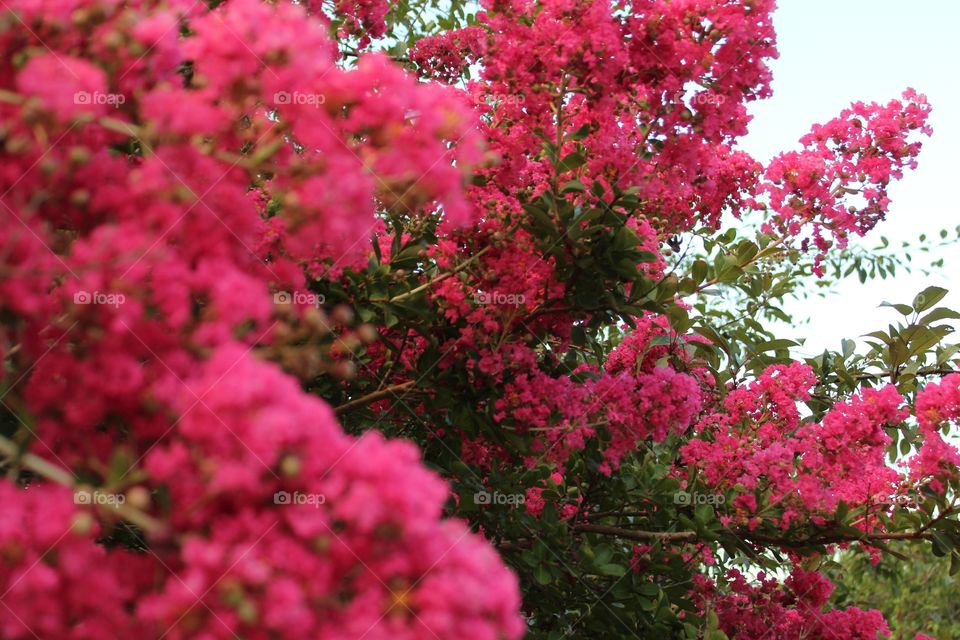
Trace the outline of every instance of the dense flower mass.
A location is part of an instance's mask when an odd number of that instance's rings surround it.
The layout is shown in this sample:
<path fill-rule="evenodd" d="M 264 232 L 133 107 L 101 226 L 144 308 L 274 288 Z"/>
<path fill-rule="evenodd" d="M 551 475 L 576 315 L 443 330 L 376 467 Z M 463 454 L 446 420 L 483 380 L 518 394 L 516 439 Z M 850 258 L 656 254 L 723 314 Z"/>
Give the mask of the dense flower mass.
<path fill-rule="evenodd" d="M 744 518 L 753 518 L 758 509 L 757 496 L 762 496 L 764 510 L 777 506 L 780 525 L 786 529 L 799 518 L 808 517 L 821 520 L 833 513 L 840 501 L 856 505 L 890 501 L 900 475 L 885 463 L 885 450 L 890 441 L 883 428 L 902 422 L 909 414 L 901 408 L 903 399 L 893 386 L 866 390 L 846 402 L 835 404 L 819 423 L 801 423 L 796 401 L 807 398 L 815 377 L 808 366 L 795 363 L 789 367 L 777 366 L 769 368 L 755 381 L 728 394 L 723 412 L 709 416 L 698 426 L 701 436 L 683 447 L 683 462 L 700 467 L 709 485 L 741 493 L 736 502 L 745 509 Z"/>
<path fill-rule="evenodd" d="M 890 635 L 890 630 L 878 610 L 864 611 L 854 607 L 844 610 L 823 611 L 833 587 L 828 580 L 818 573 L 795 569 L 783 584 L 760 573 L 757 586 L 752 586 L 740 572 L 732 569 L 727 577 L 732 593 L 719 595 L 710 581 L 702 579 L 697 586 L 697 594 L 705 604 L 716 612 L 721 628 L 729 637 L 756 640 L 773 637 L 788 640 L 812 639 L 825 640 L 844 638 L 855 640 L 872 640 Z"/>
<path fill-rule="evenodd" d="M 747 104 L 770 95 L 773 1 L 487 0 L 469 17 L 455 1 L 441 31 L 431 17 L 395 15 L 414 6 L 377 0 L 319 2 L 99 0 L 8 0 L 0 10 L 0 471 L 0 635 L 5 639 L 56 638 L 513 640 L 522 637 L 704 637 L 701 628 L 739 638 L 875 638 L 889 629 L 878 611 L 828 609 L 831 584 L 803 561 L 854 542 L 876 554 L 888 540 L 930 542 L 944 555 L 954 541 L 960 454 L 947 435 L 960 419 L 960 374 L 943 375 L 956 351 L 937 350 L 952 312 L 939 308 L 887 344 L 889 370 L 831 371 L 828 355 L 801 364 L 753 318 L 797 287 L 781 278 L 782 265 L 812 264 L 883 220 L 889 183 L 915 165 L 930 106 L 912 90 L 885 105 L 855 104 L 765 167 L 736 146 L 748 127 Z M 759 573 L 756 587 L 730 566 L 769 552 L 789 576 L 782 584 Z M 718 288 L 750 299 L 745 319 L 717 312 L 708 295 Z M 765 215 L 757 243 L 720 226 L 725 216 Z"/>
<path fill-rule="evenodd" d="M 960 471 L 960 453 L 955 446 L 945 442 L 941 434 L 942 425 L 954 423 L 960 418 L 960 374 L 950 374 L 939 383 L 928 384 L 918 395 L 916 403 L 916 413 L 923 442 L 917 455 L 910 461 L 911 475 L 914 480 L 927 480 L 936 491 L 940 492 L 944 491 L 943 482 L 948 479 L 955 478 Z"/>
<path fill-rule="evenodd" d="M 589 441 L 599 437 L 603 444 L 603 461 L 598 469 L 608 476 L 635 447 L 638 440 L 662 440 L 672 433 L 682 433 L 691 425 L 702 407 L 701 383 L 695 376 L 680 372 L 669 366 L 657 366 L 657 361 L 672 350 L 669 346 L 652 344 L 654 337 L 669 335 L 663 323 L 652 317 L 639 318 L 638 327 L 610 354 L 606 370 L 601 372 L 584 369 L 576 372 L 585 379 L 579 382 L 567 375 L 553 378 L 541 373 L 531 376 L 520 374 L 504 387 L 504 396 L 496 401 L 494 418 L 502 424 L 513 424 L 519 432 L 531 430 L 540 434 L 533 449 L 562 468 L 572 452 L 586 447 Z"/>
<path fill-rule="evenodd" d="M 184 381 L 188 395 L 175 390 L 170 404 L 182 403 L 176 438 L 149 451 L 144 466 L 151 478 L 165 485 L 176 508 L 169 521 L 186 536 L 181 557 L 184 577 L 170 576 L 162 592 L 148 598 L 142 617 L 170 627 L 198 600 L 184 584 L 211 598 L 198 613 L 212 634 L 223 620 L 231 620 L 230 632 L 246 635 L 258 631 L 284 637 L 335 636 L 402 637 L 493 637 L 518 634 L 521 626 L 515 615 L 516 584 L 490 551 L 457 523 L 437 523 L 447 491 L 441 480 L 418 465 L 418 451 L 405 442 L 386 442 L 374 433 L 355 441 L 341 433 L 325 403 L 302 394 L 290 377 L 237 351 L 221 350 L 192 378 Z M 229 374 L 243 382 L 225 387 L 220 383 Z M 204 522 L 220 522 L 213 532 L 202 534 Z M 196 398 L 204 398 L 200 407 L 190 410 Z"/>
<path fill-rule="evenodd" d="M 188 15 L 143 4 L 79 3 L 66 18 L 88 20 L 81 32 L 63 31 L 59 14 L 33 13 L 30 4 L 10 7 L 34 28 L 4 42 L 7 54 L 29 51 L 4 80 L 10 100 L 3 106 L 7 154 L 4 164 L 4 309 L 21 320 L 4 328 L 5 348 L 16 343 L 21 396 L 35 420 L 36 453 L 108 488 L 112 496 L 155 495 L 140 505 L 165 523 L 147 534 L 155 550 L 120 573 L 122 549 L 110 553 L 94 543 L 90 513 L 79 536 L 69 491 L 4 485 L 3 547 L 4 637 L 100 637 L 122 635 L 181 637 L 518 637 L 517 585 L 492 551 L 459 524 L 440 522 L 447 491 L 440 479 L 419 466 L 416 448 L 371 434 L 357 440 L 343 434 L 326 403 L 303 393 L 292 379 L 249 353 L 276 340 L 275 291 L 306 292 L 304 273 L 334 265 L 338 256 L 360 252 L 375 225 L 374 198 L 412 214 L 431 202 L 442 203 L 445 222 L 455 227 L 473 220 L 462 192 L 462 171 L 477 159 L 478 143 L 465 102 L 438 86 L 421 86 L 383 57 L 369 55 L 351 72 L 336 68 L 336 50 L 321 25 L 293 5 L 241 0 L 190 16 L 190 38 L 176 38 L 178 23 Z M 258 217 L 251 182 L 274 204 L 270 219 Z M 311 504 L 277 502 L 277 496 L 311 496 Z M 88 58 L 75 57 L 84 34 L 91 39 Z M 378 17 L 362 6 L 355 13 L 361 23 Z M 132 134 L 143 153 L 122 152 Z M 59 563 L 32 567 L 53 552 Z M 259 174 L 268 159 L 272 176 Z"/>
<path fill-rule="evenodd" d="M 473 26 L 467 28 L 449 31 L 438 35 L 425 37 L 419 40 L 409 53 L 410 60 L 418 65 L 421 74 L 430 76 L 443 81 L 454 82 L 485 52 L 486 32 L 480 27 Z"/>
<path fill-rule="evenodd" d="M 3 613 L 0 617 L 0 634 L 12 640 L 41 637 L 60 638 L 85 638 L 108 637 L 118 634 L 135 635 L 138 628 L 130 609 L 143 584 L 127 578 L 131 575 L 149 576 L 149 559 L 119 549 L 109 551 L 94 543 L 98 527 L 91 515 L 75 506 L 71 491 L 62 487 L 40 486 L 25 491 L 4 482 L 0 487 L 3 511 L 0 521 L 0 591 L 3 595 Z"/>
<path fill-rule="evenodd" d="M 765 61 L 775 55 L 775 39 L 770 20 L 773 2 L 729 3 L 634 2 L 626 16 L 604 1 L 506 2 L 489 0 L 480 19 L 494 38 L 483 58 L 483 79 L 474 92 L 490 98 L 494 125 L 490 134 L 492 147 L 503 159 L 494 170 L 499 185 L 540 190 L 552 172 L 547 158 L 535 158 L 543 136 L 563 141 L 558 151 L 563 157 L 581 150 L 586 163 L 566 173 L 587 184 L 631 186 L 656 212 L 656 229 L 663 234 L 688 228 L 696 221 L 715 226 L 724 207 L 738 208 L 743 193 L 753 185 L 758 165 L 743 152 L 734 150 L 730 142 L 746 132 L 746 102 L 768 95 L 770 74 Z"/>
<path fill-rule="evenodd" d="M 933 130 L 925 123 L 931 108 L 925 98 L 908 89 L 899 100 L 891 100 L 887 105 L 856 103 L 829 122 L 816 125 L 800 140 L 804 150 L 782 154 L 774 159 L 766 169 L 767 190 L 776 215 L 769 224 L 779 226 L 795 237 L 809 226 L 810 236 L 822 256 L 835 240 L 840 247 L 846 246 L 848 234 L 863 235 L 884 218 L 889 206 L 887 187 L 892 180 L 902 177 L 904 168 L 914 168 L 922 144 L 915 138 L 920 134 L 930 134 Z"/>

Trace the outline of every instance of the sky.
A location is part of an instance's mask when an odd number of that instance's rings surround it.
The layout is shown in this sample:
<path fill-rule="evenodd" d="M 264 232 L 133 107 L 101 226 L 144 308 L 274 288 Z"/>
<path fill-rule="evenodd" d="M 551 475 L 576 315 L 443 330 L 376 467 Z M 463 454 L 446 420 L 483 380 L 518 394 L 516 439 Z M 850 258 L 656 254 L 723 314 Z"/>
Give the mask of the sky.
<path fill-rule="evenodd" d="M 772 98 L 753 104 L 751 130 L 740 146 L 763 162 L 782 151 L 798 148 L 798 139 L 808 131 L 812 123 L 828 121 L 855 100 L 884 102 L 899 95 L 909 86 L 926 95 L 933 108 L 930 122 L 935 130 L 932 138 L 925 140 L 917 168 L 889 189 L 892 203 L 888 217 L 859 243 L 874 247 L 882 234 L 894 241 L 915 240 L 922 232 L 935 237 L 943 227 L 954 231 L 960 223 L 960 200 L 953 190 L 960 182 L 960 164 L 954 154 L 960 154 L 960 31 L 960 0 L 780 0 L 774 19 L 780 56 L 770 64 L 774 75 Z M 960 242 L 941 252 L 947 261 L 937 274 L 926 276 L 917 272 L 861 284 L 855 275 L 837 288 L 837 293 L 824 299 L 814 298 L 786 306 L 798 319 L 810 317 L 810 323 L 786 329 L 806 341 L 799 353 L 810 356 L 826 348 L 839 349 L 841 338 L 854 338 L 897 321 L 901 317 L 893 309 L 877 307 L 884 301 L 909 303 L 915 294 L 931 284 L 952 290 L 941 304 L 960 310 Z"/>

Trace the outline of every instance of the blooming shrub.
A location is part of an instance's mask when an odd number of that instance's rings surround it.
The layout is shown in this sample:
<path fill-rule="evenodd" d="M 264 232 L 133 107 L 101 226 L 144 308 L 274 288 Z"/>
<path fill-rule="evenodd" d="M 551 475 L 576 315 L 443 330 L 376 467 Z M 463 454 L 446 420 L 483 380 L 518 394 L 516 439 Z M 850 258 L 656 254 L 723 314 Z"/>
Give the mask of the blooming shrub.
<path fill-rule="evenodd" d="M 960 415 L 960 385 L 942 289 L 930 288 L 899 310 L 905 320 L 854 348 L 801 362 L 760 321 L 783 317 L 779 304 L 832 264 L 845 269 L 847 238 L 869 232 L 887 212 L 887 185 L 915 165 L 930 109 L 912 89 L 885 105 L 857 103 L 764 167 L 735 145 L 748 129 L 747 103 L 770 95 L 769 61 L 776 53 L 770 2 L 487 0 L 476 14 L 453 1 L 441 28 L 412 16 L 412 3 L 347 2 L 12 0 L 0 10 L 0 217 L 0 455 L 0 634 L 4 638 L 374 638 L 743 637 L 876 637 L 890 631 L 880 612 L 830 606 L 831 585 L 810 564 L 841 549 L 893 554 L 892 541 L 911 541 L 960 558 L 956 497 L 960 454 L 946 436 Z M 743 562 L 782 572 L 739 573 Z M 726 212 L 744 222 L 721 229 Z"/>

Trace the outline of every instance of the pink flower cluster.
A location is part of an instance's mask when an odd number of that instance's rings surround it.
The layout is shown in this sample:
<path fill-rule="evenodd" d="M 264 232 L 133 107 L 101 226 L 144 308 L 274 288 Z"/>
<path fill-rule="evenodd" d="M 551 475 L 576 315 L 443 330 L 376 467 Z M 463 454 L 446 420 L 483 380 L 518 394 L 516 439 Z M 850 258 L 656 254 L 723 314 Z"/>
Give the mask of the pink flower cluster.
<path fill-rule="evenodd" d="M 385 0 L 336 0 L 335 4 L 336 12 L 340 17 L 345 18 L 344 23 L 341 29 L 341 34 L 360 35 L 360 47 L 366 46 L 372 38 L 379 38 L 386 33 L 385 19 L 390 7 L 390 3 Z"/>
<path fill-rule="evenodd" d="M 668 347 L 650 344 L 655 335 L 668 335 L 659 318 L 649 316 L 639 320 L 638 331 L 610 355 L 607 372 L 598 372 L 584 368 L 566 376 L 553 377 L 541 371 L 520 374 L 505 386 L 503 397 L 496 401 L 494 418 L 502 424 L 514 425 L 517 431 L 537 433 L 534 449 L 560 468 L 573 452 L 584 448 L 590 439 L 600 438 L 604 461 L 599 469 L 609 475 L 625 456 L 636 449 L 638 441 L 649 439 L 660 441 L 672 433 L 682 433 L 694 422 L 703 405 L 701 382 L 695 376 L 679 372 L 671 366 L 655 366 L 659 356 Z M 643 343 L 639 345 L 634 336 L 639 336 Z"/>
<path fill-rule="evenodd" d="M 324 22 L 295 4 L 230 0 L 209 11 L 200 4 L 76 0 L 42 10 L 36 2 L 16 0 L 9 6 L 31 27 L 0 38 L 4 162 L 0 164 L 0 285 L 5 371 L 33 453 L 121 496 L 139 495 L 136 508 L 158 525 L 144 526 L 145 552 L 106 551 L 93 537 L 115 533 L 117 514 L 98 508 L 76 512 L 69 493 L 37 482 L 25 489 L 2 483 L 0 529 L 0 634 L 5 638 L 169 637 L 174 638 L 518 638 L 524 630 L 516 579 L 484 541 L 440 514 L 449 491 L 441 479 L 421 466 L 415 446 L 370 435 L 357 439 L 344 435 L 325 402 L 303 392 L 296 380 L 258 358 L 282 338 L 277 327 L 291 314 L 274 301 L 278 292 L 310 293 L 304 271 L 335 270 L 341 257 L 354 261 L 382 223 L 374 215 L 377 204 L 408 217 L 439 219 L 452 228 L 475 221 L 476 212 L 463 193 L 464 171 L 479 160 L 480 139 L 469 104 L 448 87 L 422 84 L 381 55 L 362 56 L 354 70 L 342 70 Z M 362 2 L 346 8 L 372 24 L 381 19 L 387 3 Z"/>
<path fill-rule="evenodd" d="M 826 124 L 815 125 L 809 134 L 801 138 L 802 150 L 785 153 L 773 159 L 766 170 L 766 188 L 775 217 L 769 221 L 769 228 L 776 228 L 790 236 L 799 236 L 806 230 L 819 251 L 818 262 L 834 242 L 841 248 L 845 247 L 849 234 L 863 235 L 885 217 L 889 204 L 887 188 L 891 181 L 902 177 L 904 168 L 914 168 L 922 144 L 915 139 L 917 135 L 933 133 L 926 121 L 931 109 L 925 97 L 907 89 L 900 100 L 892 100 L 885 105 L 857 102 Z"/>
<path fill-rule="evenodd" d="M 503 220 L 493 218 L 482 221 L 480 231 L 470 239 L 484 247 L 465 246 L 453 239 L 439 241 L 429 252 L 443 270 L 456 268 L 464 252 L 484 250 L 471 271 L 472 277 L 466 281 L 449 278 L 431 287 L 430 300 L 437 304 L 447 321 L 458 324 L 457 334 L 443 349 L 445 355 L 439 366 L 444 369 L 454 366 L 465 367 L 471 376 L 483 376 L 500 383 L 510 371 L 523 371 L 536 366 L 532 340 L 503 340 L 507 337 L 545 331 L 564 341 L 569 339 L 569 315 L 561 310 L 555 313 L 547 310 L 563 299 L 564 287 L 557 277 L 553 260 L 541 256 L 532 233 L 520 229 L 509 236 L 502 231 Z"/>
<path fill-rule="evenodd" d="M 374 432 L 356 440 L 343 435 L 326 403 L 303 394 L 293 379 L 239 351 L 221 350 L 185 383 L 191 393 L 174 390 L 169 404 L 184 416 L 176 425 L 176 437 L 151 449 L 144 465 L 151 478 L 165 486 L 176 509 L 168 515 L 173 526 L 185 532 L 180 575 L 167 578 L 164 590 L 144 600 L 141 616 L 162 626 L 174 625 L 201 593 L 205 595 L 193 622 L 215 631 L 225 621 L 233 634 L 261 633 L 280 637 L 355 636 L 394 638 L 517 636 L 523 629 L 512 608 L 518 597 L 516 580 L 500 566 L 496 554 L 458 523 L 437 524 L 448 493 L 445 483 L 419 465 L 419 451 L 405 442 L 388 442 Z M 229 374 L 238 381 L 229 387 L 219 382 Z M 204 399 L 200 408 L 189 410 L 196 396 Z M 206 533 L 206 522 L 219 523 Z"/>
<path fill-rule="evenodd" d="M 707 416 L 696 428 L 700 435 L 682 447 L 683 463 L 699 468 L 708 484 L 722 490 L 736 492 L 734 504 L 744 510 L 743 516 L 752 528 L 758 524 L 757 511 L 770 513 L 769 506 L 779 506 L 779 515 L 766 516 L 786 530 L 797 521 L 822 522 L 831 515 L 840 501 L 855 506 L 889 503 L 899 479 L 899 474 L 885 463 L 885 450 L 890 441 L 883 428 L 901 423 L 908 415 L 900 395 L 893 386 L 863 390 L 861 394 L 834 405 L 820 422 L 801 423 L 797 401 L 808 399 L 809 389 L 815 380 L 812 370 L 806 365 L 795 363 L 787 367 L 774 365 L 751 383 L 731 391 L 724 402 L 724 411 Z"/>
<path fill-rule="evenodd" d="M 491 172 L 497 183 L 514 189 L 539 189 L 554 172 L 541 153 L 542 142 L 579 131 L 587 133 L 562 145 L 561 157 L 579 150 L 589 159 L 585 166 L 567 172 L 561 179 L 579 178 L 583 183 L 636 188 L 637 197 L 657 212 L 656 231 L 666 234 L 688 227 L 695 220 L 714 225 L 726 205 L 737 209 L 744 191 L 750 188 L 760 167 L 747 155 L 732 148 L 732 141 L 746 132 L 746 102 L 768 95 L 770 74 L 765 62 L 776 55 L 770 13 L 774 4 L 765 0 L 742 4 L 679 3 L 654 0 L 631 4 L 626 8 L 600 1 L 554 0 L 539 2 L 488 0 L 479 21 L 491 34 L 491 43 L 482 57 L 484 82 L 475 88 L 481 99 L 489 95 L 492 148 L 503 160 Z"/>
<path fill-rule="evenodd" d="M 450 83 L 455 82 L 471 64 L 475 63 L 485 50 L 486 42 L 486 32 L 480 27 L 472 26 L 466 28 L 448 31 L 434 36 L 428 36 L 420 39 L 408 54 L 410 61 L 418 65 L 420 74 Z"/>
<path fill-rule="evenodd" d="M 720 592 L 715 584 L 703 575 L 696 578 L 695 598 L 703 610 L 713 612 L 718 616 L 720 629 L 729 637 L 745 640 L 761 640 L 767 638 L 776 638 L 786 640 L 832 640 L 836 639 L 873 640 L 890 635 L 890 630 L 879 610 L 862 610 L 856 607 L 823 611 L 834 586 L 821 574 L 796 568 L 782 584 L 760 572 L 755 587 L 737 570 L 731 569 L 726 576 L 729 592 Z"/>
<path fill-rule="evenodd" d="M 137 627 L 131 614 L 131 604 L 143 585 L 137 578 L 149 575 L 149 559 L 120 549 L 109 551 L 93 542 L 100 529 L 89 513 L 77 510 L 71 490 L 62 487 L 38 486 L 22 489 L 4 481 L 0 486 L 0 585 L 0 635 L 7 640 L 23 640 L 39 638 L 68 638 L 87 639 L 135 635 Z"/>
<path fill-rule="evenodd" d="M 960 452 L 956 447 L 945 442 L 939 430 L 946 424 L 955 424 L 960 418 L 960 374 L 951 374 L 946 376 L 938 383 L 930 383 L 917 393 L 916 406 L 916 415 L 923 441 L 919 451 L 908 463 L 911 470 L 911 478 L 915 481 L 929 481 L 931 488 L 938 492 L 944 491 L 943 481 L 958 477 L 960 466 Z"/>

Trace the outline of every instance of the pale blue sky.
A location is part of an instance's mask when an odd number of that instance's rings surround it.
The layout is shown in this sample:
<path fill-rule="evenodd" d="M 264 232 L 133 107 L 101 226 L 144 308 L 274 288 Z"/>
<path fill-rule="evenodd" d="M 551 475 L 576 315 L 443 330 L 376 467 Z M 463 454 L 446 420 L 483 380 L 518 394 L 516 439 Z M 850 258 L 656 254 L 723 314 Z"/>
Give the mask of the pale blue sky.
<path fill-rule="evenodd" d="M 931 120 L 935 135 L 924 143 L 917 169 L 891 188 L 892 207 L 889 217 L 862 241 L 871 247 L 883 234 L 892 239 L 915 239 L 922 231 L 934 236 L 943 227 L 954 229 L 960 222 L 960 201 L 957 194 L 960 145 L 960 88 L 957 67 L 960 62 L 960 0 L 782 0 L 774 16 L 780 58 L 772 63 L 774 96 L 750 108 L 755 117 L 743 147 L 763 162 L 781 150 L 794 148 L 812 123 L 828 120 L 853 101 L 887 101 L 909 86 L 927 95 L 934 109 Z M 792 306 L 797 316 L 811 316 L 812 324 L 796 327 L 796 336 L 808 338 L 803 354 L 820 352 L 824 347 L 838 348 L 840 339 L 882 328 L 899 317 L 893 310 L 876 308 L 883 300 L 910 302 L 914 294 L 932 283 L 952 290 L 944 303 L 960 310 L 960 243 L 946 252 L 947 264 L 935 278 L 917 274 L 861 284 L 855 278 L 841 286 L 838 295 Z"/>

